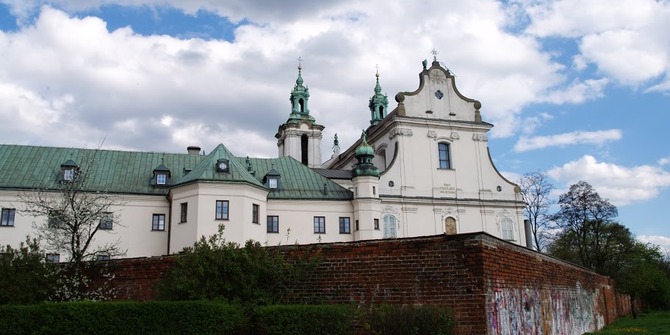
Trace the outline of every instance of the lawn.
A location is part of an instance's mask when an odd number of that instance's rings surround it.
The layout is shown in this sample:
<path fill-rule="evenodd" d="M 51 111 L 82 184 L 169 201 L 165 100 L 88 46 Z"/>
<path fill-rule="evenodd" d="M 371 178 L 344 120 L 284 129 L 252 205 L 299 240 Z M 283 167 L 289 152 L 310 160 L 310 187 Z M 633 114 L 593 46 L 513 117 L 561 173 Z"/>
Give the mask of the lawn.
<path fill-rule="evenodd" d="M 605 335 L 622 334 L 670 334 L 670 312 L 667 311 L 663 312 L 652 312 L 638 315 L 637 320 L 630 317 L 624 317 L 620 319 L 596 333 L 586 333 L 589 334 Z"/>

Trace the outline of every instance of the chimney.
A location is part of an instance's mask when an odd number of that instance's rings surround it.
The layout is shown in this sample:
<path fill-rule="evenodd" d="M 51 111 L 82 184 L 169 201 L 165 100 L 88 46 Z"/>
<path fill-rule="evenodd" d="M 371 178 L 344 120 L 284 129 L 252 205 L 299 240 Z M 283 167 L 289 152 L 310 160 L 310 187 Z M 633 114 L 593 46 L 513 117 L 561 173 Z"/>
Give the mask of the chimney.
<path fill-rule="evenodd" d="M 188 146 L 187 149 L 188 154 L 191 155 L 196 155 L 200 154 L 201 148 L 198 146 Z"/>

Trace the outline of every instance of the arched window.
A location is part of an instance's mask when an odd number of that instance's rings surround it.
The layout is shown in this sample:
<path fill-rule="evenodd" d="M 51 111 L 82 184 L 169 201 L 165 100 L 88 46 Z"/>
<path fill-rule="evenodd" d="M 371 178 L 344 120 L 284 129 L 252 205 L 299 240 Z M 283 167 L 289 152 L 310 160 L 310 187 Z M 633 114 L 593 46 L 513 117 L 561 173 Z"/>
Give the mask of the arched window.
<path fill-rule="evenodd" d="M 447 235 L 452 235 L 457 233 L 456 222 L 455 218 L 451 217 L 447 217 L 444 221 L 444 233 Z"/>
<path fill-rule="evenodd" d="M 503 240 L 515 240 L 514 236 L 513 221 L 509 218 L 504 217 L 501 221 L 501 236 Z"/>
<path fill-rule="evenodd" d="M 396 238 L 397 236 L 397 222 L 396 217 L 390 214 L 388 214 L 383 217 L 383 238 Z"/>
<path fill-rule="evenodd" d="M 307 165 L 308 165 L 308 136 L 304 133 L 301 137 L 301 160 L 302 164 Z"/>
<path fill-rule="evenodd" d="M 451 169 L 450 156 L 450 147 L 449 143 L 443 142 L 438 143 L 439 169 Z"/>
<path fill-rule="evenodd" d="M 298 101 L 300 108 L 300 113 L 304 113 L 304 101 L 303 99 L 299 99 Z"/>
<path fill-rule="evenodd" d="M 380 106 L 379 109 L 379 113 L 380 119 L 383 119 L 385 117 L 384 112 L 384 106 Z"/>

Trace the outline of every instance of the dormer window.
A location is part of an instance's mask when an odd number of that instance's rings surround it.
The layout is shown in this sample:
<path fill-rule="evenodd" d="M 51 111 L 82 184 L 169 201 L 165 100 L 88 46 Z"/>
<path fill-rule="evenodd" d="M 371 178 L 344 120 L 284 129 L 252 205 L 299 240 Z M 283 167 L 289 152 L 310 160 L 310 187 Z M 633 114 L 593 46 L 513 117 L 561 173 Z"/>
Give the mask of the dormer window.
<path fill-rule="evenodd" d="M 219 172 L 228 173 L 229 171 L 229 161 L 226 159 L 218 159 L 216 165 L 216 171 Z"/>
<path fill-rule="evenodd" d="M 70 159 L 62 164 L 61 163 L 60 181 L 65 182 L 71 182 L 75 181 L 77 173 L 79 167 L 75 162 Z"/>
<path fill-rule="evenodd" d="M 171 174 L 170 170 L 163 164 L 160 164 L 158 167 L 153 170 L 153 174 L 152 183 L 155 186 L 165 186 L 169 185 L 170 178 Z"/>
<path fill-rule="evenodd" d="M 270 190 L 274 191 L 279 189 L 280 187 L 280 179 L 281 177 L 278 171 L 274 170 L 274 165 L 269 172 L 268 170 L 268 172 L 263 179 L 265 186 L 269 188 Z"/>

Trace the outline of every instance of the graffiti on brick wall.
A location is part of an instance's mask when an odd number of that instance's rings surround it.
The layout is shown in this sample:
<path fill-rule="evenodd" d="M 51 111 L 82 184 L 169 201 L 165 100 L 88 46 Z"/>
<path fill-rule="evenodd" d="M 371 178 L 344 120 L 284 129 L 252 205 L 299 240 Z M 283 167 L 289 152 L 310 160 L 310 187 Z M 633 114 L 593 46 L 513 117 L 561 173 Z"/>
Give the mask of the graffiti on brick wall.
<path fill-rule="evenodd" d="M 489 283 L 487 293 L 487 320 L 488 334 L 506 335 L 511 334 L 532 334 L 577 335 L 601 329 L 605 323 L 604 316 L 598 312 L 599 290 L 590 290 L 582 289 L 578 283 L 573 287 L 529 288 L 522 288 L 506 287 L 503 282 Z"/>

